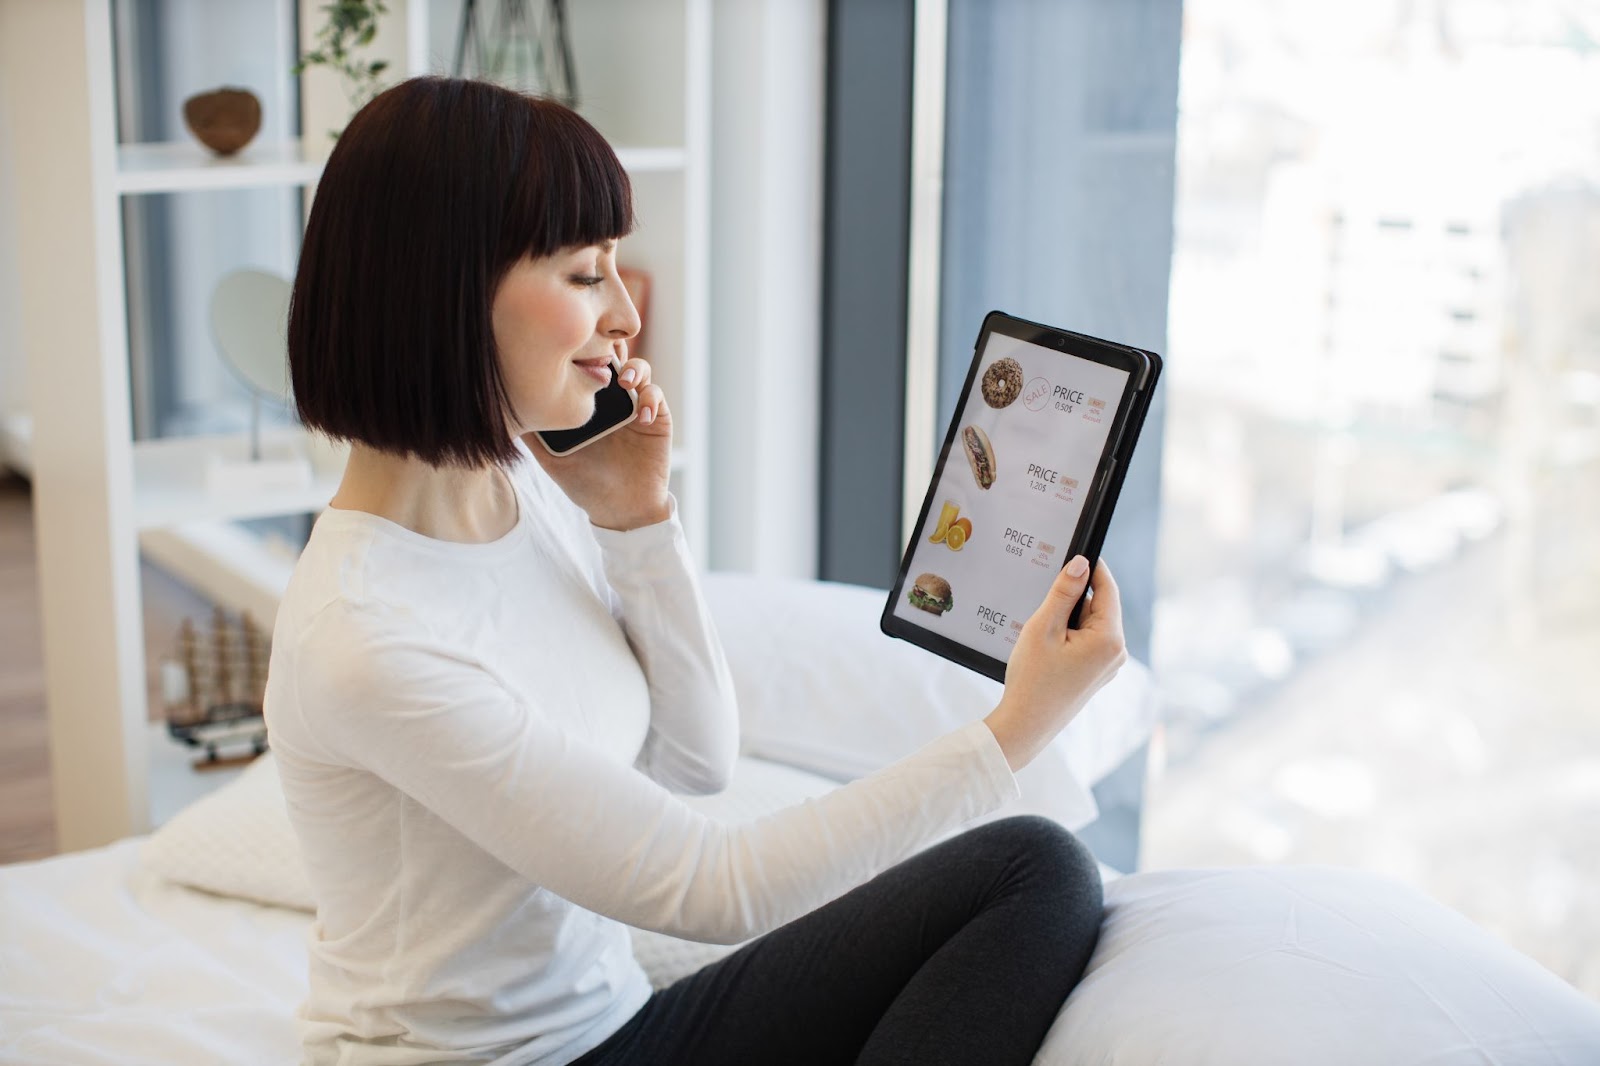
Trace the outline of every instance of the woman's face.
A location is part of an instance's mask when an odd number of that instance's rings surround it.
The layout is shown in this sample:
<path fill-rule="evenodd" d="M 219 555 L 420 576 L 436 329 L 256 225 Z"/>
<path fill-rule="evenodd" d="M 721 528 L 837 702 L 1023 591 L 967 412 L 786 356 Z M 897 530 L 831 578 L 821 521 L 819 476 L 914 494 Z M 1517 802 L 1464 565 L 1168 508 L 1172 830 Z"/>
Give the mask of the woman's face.
<path fill-rule="evenodd" d="M 492 323 L 502 374 L 518 419 L 513 433 L 576 428 L 586 423 L 594 413 L 594 396 L 610 381 L 607 367 L 624 356 L 617 343 L 637 335 L 641 322 L 615 267 L 616 241 L 605 244 L 561 250 L 548 257 L 521 259 L 511 267 L 496 292 L 492 307 Z"/>

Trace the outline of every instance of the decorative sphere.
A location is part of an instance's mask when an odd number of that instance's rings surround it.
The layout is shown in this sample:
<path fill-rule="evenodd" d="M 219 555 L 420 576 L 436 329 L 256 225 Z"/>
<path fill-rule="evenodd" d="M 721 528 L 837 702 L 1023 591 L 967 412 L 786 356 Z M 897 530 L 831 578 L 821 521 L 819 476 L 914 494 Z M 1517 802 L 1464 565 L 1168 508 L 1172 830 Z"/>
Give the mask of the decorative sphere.
<path fill-rule="evenodd" d="M 249 143 L 259 130 L 261 123 L 261 106 L 257 96 L 244 89 L 226 87 L 195 95 L 184 101 L 183 112 L 186 124 L 196 138 L 218 155 L 231 155 Z"/>

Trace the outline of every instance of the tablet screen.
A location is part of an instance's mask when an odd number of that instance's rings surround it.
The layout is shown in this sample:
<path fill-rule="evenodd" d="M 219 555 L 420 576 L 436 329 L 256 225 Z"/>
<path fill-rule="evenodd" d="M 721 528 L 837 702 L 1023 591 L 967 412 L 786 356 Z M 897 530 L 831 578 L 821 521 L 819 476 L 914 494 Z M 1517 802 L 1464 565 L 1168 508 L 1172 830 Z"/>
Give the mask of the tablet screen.
<path fill-rule="evenodd" d="M 1061 566 L 1093 482 L 1128 378 L 1127 371 L 991 331 L 978 358 L 978 372 L 956 415 L 957 433 L 935 481 L 936 487 L 893 613 L 896 617 L 1006 663 L 1024 622 L 1036 610 Z"/>

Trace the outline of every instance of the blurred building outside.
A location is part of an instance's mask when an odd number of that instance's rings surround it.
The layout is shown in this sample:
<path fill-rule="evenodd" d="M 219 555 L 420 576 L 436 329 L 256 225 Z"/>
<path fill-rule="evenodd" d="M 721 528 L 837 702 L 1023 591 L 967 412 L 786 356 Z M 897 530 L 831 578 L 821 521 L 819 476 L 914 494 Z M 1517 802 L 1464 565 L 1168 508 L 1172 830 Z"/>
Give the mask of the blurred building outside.
<path fill-rule="evenodd" d="M 1600 369 L 1600 3 L 1380 0 L 1323 8 L 1271 0 L 1188 0 L 1183 41 L 1161 553 L 1153 654 L 1167 709 L 1149 810 L 1146 867 L 1243 862 L 1340 862 L 1395 874 L 1468 913 L 1588 992 L 1600 997 L 1599 855 L 1576 831 L 1600 818 Z M 1460 791 L 1462 800 L 1418 821 L 1419 807 Z"/>

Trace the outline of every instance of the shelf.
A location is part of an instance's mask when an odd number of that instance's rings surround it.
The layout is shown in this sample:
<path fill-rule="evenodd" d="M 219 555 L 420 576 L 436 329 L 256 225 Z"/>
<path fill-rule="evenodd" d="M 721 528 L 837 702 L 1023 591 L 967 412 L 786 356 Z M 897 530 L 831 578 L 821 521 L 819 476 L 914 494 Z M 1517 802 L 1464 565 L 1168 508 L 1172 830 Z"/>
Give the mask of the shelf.
<path fill-rule="evenodd" d="M 249 765 L 225 765 L 198 771 L 194 765 L 201 753 L 171 738 L 165 722 L 151 722 L 147 729 L 149 758 L 148 799 L 150 810 L 150 827 L 154 829 L 166 823 L 179 812 L 197 800 L 239 777 Z"/>
<path fill-rule="evenodd" d="M 208 465 L 214 458 L 240 462 L 248 456 L 249 442 L 247 434 L 186 437 L 135 442 L 133 446 L 135 523 L 138 530 L 154 529 L 191 521 L 253 518 L 321 511 L 336 491 L 343 472 L 345 451 L 295 426 L 263 430 L 263 450 L 291 449 L 309 458 L 313 467 L 310 483 L 302 487 L 266 489 L 243 486 L 235 490 L 211 491 L 208 487 Z"/>
<path fill-rule="evenodd" d="M 217 157 L 196 142 L 186 141 L 121 144 L 117 150 L 116 190 L 123 195 L 261 187 L 290 187 L 314 184 L 321 172 L 324 160 L 308 156 L 301 140 L 274 142 L 254 142 L 231 157 Z M 631 174 L 671 172 L 683 169 L 686 154 L 682 148 L 623 148 L 617 149 L 619 159 Z"/>
<path fill-rule="evenodd" d="M 321 511 L 337 490 L 343 473 L 346 450 L 294 426 L 263 431 L 263 450 L 292 449 L 310 458 L 313 472 L 310 483 L 302 487 L 265 490 L 242 487 L 236 491 L 211 491 L 208 487 L 208 464 L 213 457 L 240 462 L 248 453 L 248 436 L 243 434 L 185 437 L 136 442 L 133 447 L 136 529 L 144 531 L 197 521 L 238 520 Z M 683 449 L 672 450 L 671 470 L 687 470 L 691 456 Z"/>
<path fill-rule="evenodd" d="M 295 566 L 296 555 L 284 546 L 229 521 L 205 520 L 145 529 L 138 535 L 142 556 L 211 601 L 234 611 L 246 610 L 270 628 Z M 674 448 L 671 464 L 674 474 L 689 468 L 690 453 Z"/>
<path fill-rule="evenodd" d="M 230 157 L 217 157 L 196 142 L 186 141 L 126 144 L 117 146 L 116 190 L 122 194 L 135 194 L 257 187 L 294 186 L 313 184 L 322 170 L 322 160 L 308 157 L 300 140 L 273 142 L 254 142 Z"/>
<path fill-rule="evenodd" d="M 133 444 L 136 530 L 145 531 L 196 521 L 236 520 L 321 511 L 337 489 L 343 473 L 346 451 L 296 427 L 277 427 L 263 431 L 263 449 L 295 447 L 312 460 L 312 483 L 302 488 L 264 492 L 248 491 L 213 493 L 207 488 L 207 464 L 212 456 L 238 461 L 248 453 L 248 437 L 243 434 L 210 435 L 140 441 Z M 31 475 L 31 417 L 19 414 L 0 419 L 0 465 L 8 462 L 26 476 Z M 673 448 L 669 469 L 675 473 L 690 469 L 693 457 L 685 448 Z"/>
<path fill-rule="evenodd" d="M 620 147 L 615 149 L 620 162 L 630 174 L 677 171 L 684 167 L 686 155 L 682 148 L 664 147 L 649 148 L 631 147 Z"/>

